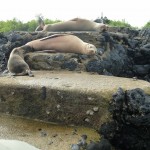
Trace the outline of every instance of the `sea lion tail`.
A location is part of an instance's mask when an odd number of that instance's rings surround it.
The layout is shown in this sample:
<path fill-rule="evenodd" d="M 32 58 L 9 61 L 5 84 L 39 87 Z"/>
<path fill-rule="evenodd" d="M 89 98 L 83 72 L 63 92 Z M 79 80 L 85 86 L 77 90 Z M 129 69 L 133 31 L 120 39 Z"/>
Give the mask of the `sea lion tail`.
<path fill-rule="evenodd" d="M 34 75 L 31 71 L 30 69 L 26 70 L 28 76 L 29 74 L 29 77 L 34 77 Z"/>
<path fill-rule="evenodd" d="M 42 16 L 37 16 L 37 21 L 39 25 L 38 27 L 39 27 L 43 29 L 45 25 L 44 21 Z"/>

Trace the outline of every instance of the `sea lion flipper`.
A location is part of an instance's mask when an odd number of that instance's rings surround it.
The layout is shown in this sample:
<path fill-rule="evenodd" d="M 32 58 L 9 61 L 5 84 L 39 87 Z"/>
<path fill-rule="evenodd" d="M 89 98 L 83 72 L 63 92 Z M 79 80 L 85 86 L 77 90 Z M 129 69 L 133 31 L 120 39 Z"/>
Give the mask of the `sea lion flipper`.
<path fill-rule="evenodd" d="M 30 71 L 32 70 L 27 70 L 27 75 L 28 73 L 29 77 L 34 77 L 34 74 Z"/>
<path fill-rule="evenodd" d="M 55 53 L 59 51 L 56 50 L 39 50 L 41 51 L 36 51 L 36 53 Z"/>
<path fill-rule="evenodd" d="M 55 34 L 53 35 L 52 35 L 45 37 L 39 40 L 41 41 L 46 40 L 51 38 L 55 38 L 61 36 L 65 36 L 69 34 Z"/>
<path fill-rule="evenodd" d="M 18 74 L 9 72 L 9 76 L 12 77 L 16 76 Z"/>
<path fill-rule="evenodd" d="M 34 30 L 37 31 L 42 31 L 43 29 L 40 25 Z"/>
<path fill-rule="evenodd" d="M 44 28 L 45 24 L 41 16 L 37 16 L 37 20 L 39 25 L 42 29 Z"/>

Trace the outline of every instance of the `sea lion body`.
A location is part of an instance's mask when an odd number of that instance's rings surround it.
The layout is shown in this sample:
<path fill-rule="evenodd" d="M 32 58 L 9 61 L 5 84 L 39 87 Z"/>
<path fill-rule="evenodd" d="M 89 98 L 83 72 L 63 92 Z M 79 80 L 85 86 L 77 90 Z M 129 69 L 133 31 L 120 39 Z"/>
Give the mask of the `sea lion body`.
<path fill-rule="evenodd" d="M 74 19 L 68 21 L 62 22 L 52 24 L 42 25 L 45 23 L 41 22 L 39 23 L 41 24 L 39 24 L 41 28 L 43 28 L 42 32 L 43 31 L 50 31 L 54 32 L 59 31 L 101 31 L 105 29 L 105 30 L 107 29 L 107 25 L 106 25 L 102 23 L 98 23 L 85 19 L 78 18 L 74 18 Z"/>
<path fill-rule="evenodd" d="M 14 75 L 24 75 L 28 74 L 29 76 L 33 76 L 30 69 L 28 65 L 24 60 L 24 51 L 23 47 L 18 47 L 20 48 L 14 48 L 11 53 L 7 64 L 7 67 L 10 73 L 12 73 Z M 29 48 L 28 46 L 25 47 Z"/>
<path fill-rule="evenodd" d="M 26 45 L 27 45 L 34 49 L 34 51 L 37 51 L 48 52 L 46 53 L 51 52 L 68 53 L 76 53 L 81 54 L 94 55 L 97 51 L 96 47 L 93 45 L 85 42 L 80 39 L 76 36 L 67 34 L 55 34 L 57 35 L 50 36 L 45 38 L 32 41 L 27 43 Z"/>

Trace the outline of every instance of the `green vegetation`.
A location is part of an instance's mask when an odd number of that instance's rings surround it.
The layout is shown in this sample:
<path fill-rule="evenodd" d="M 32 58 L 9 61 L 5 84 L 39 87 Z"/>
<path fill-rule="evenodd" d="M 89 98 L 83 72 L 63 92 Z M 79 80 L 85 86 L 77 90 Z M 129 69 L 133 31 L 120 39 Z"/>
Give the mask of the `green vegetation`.
<path fill-rule="evenodd" d="M 51 24 L 59 22 L 61 22 L 61 20 L 56 20 L 44 19 L 44 23 L 47 24 Z"/>
<path fill-rule="evenodd" d="M 21 22 L 21 21 L 14 18 L 13 20 L 1 21 L 0 22 L 0 32 L 18 31 L 35 31 L 35 30 L 38 25 L 37 20 L 33 20 L 29 21 L 26 23 Z M 133 27 L 128 23 L 124 20 L 120 21 L 111 20 L 107 19 L 106 21 L 106 25 L 107 24 L 111 26 L 122 27 L 127 27 L 136 29 L 134 28 L 136 27 Z M 62 22 L 59 20 L 54 20 L 46 19 L 44 20 L 45 24 L 52 24 L 58 22 Z M 145 28 L 150 28 L 150 21 L 146 23 L 144 27 Z"/>
<path fill-rule="evenodd" d="M 37 26 L 37 25 L 36 21 L 33 20 L 26 23 L 22 23 L 22 22 L 14 18 L 13 20 L 1 21 L 0 22 L 0 32 L 4 32 L 15 31 L 30 31 L 34 30 Z"/>
<path fill-rule="evenodd" d="M 13 20 L 1 21 L 0 22 L 0 32 L 4 32 L 15 31 L 35 31 L 35 30 L 38 25 L 37 20 L 33 20 L 29 21 L 26 23 L 21 22 L 21 21 L 14 18 Z M 44 20 L 45 24 L 50 24 L 58 22 L 60 22 L 60 20 L 54 20 L 46 19 Z"/>
<path fill-rule="evenodd" d="M 144 27 L 145 28 L 150 28 L 150 21 L 146 23 Z"/>
<path fill-rule="evenodd" d="M 124 20 L 120 21 L 110 20 L 108 20 L 108 23 L 109 25 L 115 27 L 113 26 L 120 27 L 127 27 L 132 28 L 132 26 Z"/>

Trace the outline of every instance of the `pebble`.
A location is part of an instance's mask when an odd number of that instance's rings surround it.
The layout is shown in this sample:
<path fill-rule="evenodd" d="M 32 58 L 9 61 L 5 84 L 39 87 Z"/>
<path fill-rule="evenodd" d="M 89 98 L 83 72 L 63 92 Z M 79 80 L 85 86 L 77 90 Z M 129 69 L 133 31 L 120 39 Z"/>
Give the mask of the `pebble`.
<path fill-rule="evenodd" d="M 59 109 L 60 109 L 61 106 L 59 104 L 56 106 L 58 110 Z"/>
<path fill-rule="evenodd" d="M 53 134 L 52 137 L 57 137 L 58 136 L 57 132 L 56 134 Z"/>
<path fill-rule="evenodd" d="M 89 115 L 93 115 L 94 113 L 94 111 L 92 110 L 87 110 L 86 114 Z"/>
<path fill-rule="evenodd" d="M 87 118 L 86 117 L 85 122 L 90 122 L 89 118 Z"/>
<path fill-rule="evenodd" d="M 135 81 L 139 79 L 136 77 L 131 78 L 134 80 L 132 81 Z"/>
<path fill-rule="evenodd" d="M 51 141 L 47 144 L 50 145 L 54 144 L 53 143 L 53 141 Z"/>
<path fill-rule="evenodd" d="M 47 136 L 47 132 L 42 130 L 43 129 L 38 129 L 40 132 L 41 137 L 43 137 Z"/>
<path fill-rule="evenodd" d="M 86 98 L 90 101 L 93 101 L 95 99 L 91 97 Z"/>
<path fill-rule="evenodd" d="M 93 107 L 93 111 L 96 112 L 99 110 L 99 107 Z"/>
<path fill-rule="evenodd" d="M 80 150 L 80 146 L 77 144 L 72 144 L 71 146 L 71 150 Z"/>

